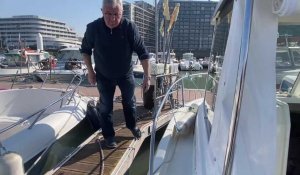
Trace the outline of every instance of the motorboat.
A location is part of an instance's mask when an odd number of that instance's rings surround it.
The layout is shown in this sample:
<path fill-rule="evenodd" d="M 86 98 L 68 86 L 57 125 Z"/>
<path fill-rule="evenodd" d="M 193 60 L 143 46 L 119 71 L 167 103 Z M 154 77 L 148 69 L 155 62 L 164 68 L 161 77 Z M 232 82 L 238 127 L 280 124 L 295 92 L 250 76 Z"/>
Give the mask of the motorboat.
<path fill-rule="evenodd" d="M 87 73 L 87 69 L 85 64 L 84 64 L 82 55 L 80 52 L 80 48 L 78 47 L 68 47 L 70 48 L 66 48 L 59 50 L 58 55 L 55 60 L 51 60 L 47 59 L 39 61 L 40 69 L 34 71 L 34 75 L 39 79 L 37 80 L 45 81 L 48 77 L 48 79 L 67 82 L 71 81 L 74 75 L 76 75 L 81 76 L 85 78 Z"/>
<path fill-rule="evenodd" d="M 217 6 L 212 23 L 216 26 L 224 22 L 231 23 L 220 77 L 214 105 L 210 106 L 206 102 L 206 96 L 200 102 L 196 115 L 186 115 L 186 117 L 174 117 L 170 122 L 157 148 L 156 153 L 150 152 L 149 167 L 149 174 L 171 174 L 176 175 L 189 174 L 222 175 L 240 175 L 285 174 L 289 175 L 300 174 L 299 133 L 299 113 L 300 96 L 299 79 L 296 80 L 290 95 L 283 97 L 277 96 L 275 87 L 276 79 L 275 61 L 277 46 L 278 24 L 299 24 L 300 1 L 296 0 L 242 0 L 238 1 L 222 0 Z M 154 147 L 155 143 L 151 140 L 150 147 Z"/>
<path fill-rule="evenodd" d="M 0 170 L 5 172 L 8 168 L 3 164 L 4 156 L 12 152 L 17 154 L 21 157 L 26 172 L 29 172 L 51 147 L 57 141 L 65 135 L 81 122 L 86 116 L 87 106 L 89 99 L 81 96 L 75 91 L 82 80 L 79 80 L 70 84 L 66 89 L 46 88 L 42 87 L 38 88 L 10 89 L 0 91 L 0 148 L 1 160 Z M 15 166 L 14 164 L 7 166 L 10 167 Z"/>
<path fill-rule="evenodd" d="M 182 71 L 190 71 L 188 70 L 195 71 L 199 71 L 203 69 L 203 66 L 194 58 L 194 54 L 192 53 L 184 53 L 181 60 L 180 61 L 179 66 L 179 70 Z"/>
<path fill-rule="evenodd" d="M 210 60 L 210 59 L 206 57 L 203 59 L 204 58 L 199 59 L 199 62 L 203 68 L 209 68 Z"/>
<path fill-rule="evenodd" d="M 4 54 L 5 58 L 0 63 L 0 75 L 1 77 L 6 76 L 21 75 L 21 76 L 25 74 L 30 74 L 36 70 L 40 68 L 38 63 L 42 60 L 51 59 L 52 56 L 48 53 L 49 52 L 44 51 L 43 42 L 43 38 L 42 36 L 39 32 L 36 37 L 37 47 L 36 51 L 26 47 L 17 49 L 9 50 L 5 53 Z"/>
<path fill-rule="evenodd" d="M 16 74 L 20 75 L 24 74 L 28 74 L 33 72 L 40 67 L 38 67 L 38 62 L 42 60 L 46 59 L 50 57 L 49 53 L 45 51 L 41 51 L 26 49 L 18 50 L 20 49 L 14 49 L 16 50 L 11 50 L 6 53 L 4 53 L 5 58 L 2 61 L 0 65 L 0 76 L 11 76 Z"/>
<path fill-rule="evenodd" d="M 157 55 L 157 62 L 160 63 L 165 63 L 167 61 L 168 64 L 173 63 L 178 63 L 175 52 L 171 51 L 170 53 L 169 51 L 169 58 L 168 56 L 168 52 L 158 52 Z M 166 59 L 167 58 L 169 59 Z"/>
<path fill-rule="evenodd" d="M 158 62 L 156 59 L 156 55 L 153 53 L 149 53 L 150 70 L 150 74 L 154 76 L 157 75 L 167 74 L 172 73 L 178 73 L 178 63 L 172 63 L 174 62 L 168 63 L 166 65 L 166 71 L 165 68 L 165 64 L 162 62 Z M 143 78 L 144 74 L 144 71 L 142 66 L 139 60 L 138 59 L 137 55 L 133 55 L 132 59 L 133 61 L 133 73 L 135 78 L 139 78 L 139 79 Z"/>
<path fill-rule="evenodd" d="M 144 71 L 140 61 L 138 58 L 138 56 L 134 53 L 132 56 L 132 57 L 133 73 L 135 78 L 139 78 L 139 79 L 143 78 L 144 74 Z M 150 64 L 156 64 L 156 55 L 153 53 L 149 53 L 149 60 Z"/>

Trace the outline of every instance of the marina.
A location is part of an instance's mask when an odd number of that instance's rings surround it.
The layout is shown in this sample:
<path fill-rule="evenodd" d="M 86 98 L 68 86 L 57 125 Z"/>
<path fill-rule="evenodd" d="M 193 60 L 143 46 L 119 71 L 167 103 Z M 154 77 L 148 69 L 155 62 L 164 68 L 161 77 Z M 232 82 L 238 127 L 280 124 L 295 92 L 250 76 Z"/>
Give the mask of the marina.
<path fill-rule="evenodd" d="M 134 139 L 130 131 L 124 125 L 124 119 L 122 111 L 122 106 L 119 100 L 120 98 L 120 92 L 117 88 L 115 95 L 114 112 L 114 121 L 116 133 L 116 140 L 119 146 L 115 149 L 110 149 L 106 148 L 100 130 L 89 132 L 91 134 L 85 138 L 77 147 L 77 148 L 70 152 L 54 166 L 45 168 L 34 168 L 30 174 L 42 173 L 49 174 L 102 174 L 124 174 L 129 168 L 144 141 L 151 133 L 153 114 L 151 110 L 148 110 L 143 107 L 143 102 L 141 89 L 138 86 L 136 89 L 138 126 L 142 129 L 142 135 L 141 139 L 137 140 Z M 30 80 L 30 75 L 25 81 L 20 78 L 14 82 L 12 81 L 13 77 L 0 79 L 0 89 L 4 90 L 12 88 L 15 89 L 32 89 L 41 87 L 41 83 Z M 164 108 L 162 115 L 159 119 L 157 125 L 157 129 L 165 126 L 176 112 L 175 108 L 171 108 L 170 104 L 167 104 Z M 96 87 L 90 86 L 79 86 L 76 92 L 82 96 L 97 101 L 99 95 Z M 204 96 L 204 91 L 197 89 L 186 89 L 184 92 L 184 98 L 187 107 L 191 100 L 200 98 Z M 42 87 L 63 89 L 68 87 L 68 83 L 45 81 Z M 44 159 L 47 160 L 42 160 L 40 164 L 45 161 L 48 162 L 51 157 L 52 148 L 50 148 Z M 177 96 L 178 100 L 182 100 L 182 94 Z M 192 84 L 186 87 L 193 87 Z M 52 149 L 56 149 L 54 145 Z M 44 164 L 49 165 L 49 162 Z M 213 100 L 211 95 L 210 99 Z"/>
<path fill-rule="evenodd" d="M 300 175 L 300 68 L 300 0 L 219 0 L 219 2 L 201 1 L 155 0 L 154 6 L 143 1 L 118 3 L 115 8 L 103 3 L 103 16 L 88 25 L 84 37 L 78 37 L 73 29 L 67 27 L 65 23 L 34 15 L 0 18 L 0 175 L 80 175 L 84 174 L 97 175 L 191 175 L 270 175 Z M 136 24 L 123 33 L 130 19 Z M 41 33 L 25 33 L 39 28 L 44 28 Z M 94 28 L 105 29 L 96 35 L 92 32 Z M 130 122 L 134 123 L 132 116 L 136 117 L 136 127 L 130 127 Z M 107 23 L 108 19 L 115 21 L 115 25 Z M 115 133 L 107 130 L 112 126 Z M 44 21 L 36 25 L 34 21 Z M 134 36 L 133 46 L 131 40 Z"/>

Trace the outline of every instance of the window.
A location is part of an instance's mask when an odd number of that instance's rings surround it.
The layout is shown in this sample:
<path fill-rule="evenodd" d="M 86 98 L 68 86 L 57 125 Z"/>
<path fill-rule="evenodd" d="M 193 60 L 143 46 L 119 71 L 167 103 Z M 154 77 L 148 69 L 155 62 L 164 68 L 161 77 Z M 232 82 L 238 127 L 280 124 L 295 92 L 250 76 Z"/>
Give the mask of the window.
<path fill-rule="evenodd" d="M 276 67 L 282 67 L 291 66 L 291 60 L 287 49 L 278 49 L 276 53 Z"/>
<path fill-rule="evenodd" d="M 294 63 L 296 66 L 300 66 L 300 48 L 296 49 L 292 49 L 292 53 L 294 61 Z"/>
<path fill-rule="evenodd" d="M 282 92 L 288 92 L 289 90 L 290 87 L 291 89 L 293 85 L 294 84 L 286 80 L 284 80 L 281 82 L 280 89 Z"/>

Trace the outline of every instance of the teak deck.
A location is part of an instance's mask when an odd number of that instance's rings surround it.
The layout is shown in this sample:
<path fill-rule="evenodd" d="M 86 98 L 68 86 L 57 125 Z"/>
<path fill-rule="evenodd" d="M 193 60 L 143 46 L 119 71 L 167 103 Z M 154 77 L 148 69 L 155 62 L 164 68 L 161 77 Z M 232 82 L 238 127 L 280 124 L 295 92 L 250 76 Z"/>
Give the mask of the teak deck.
<path fill-rule="evenodd" d="M 101 135 L 97 136 L 57 171 L 54 175 L 93 174 L 102 174 L 107 175 L 112 174 L 117 175 L 124 174 L 128 169 L 133 161 L 145 138 L 151 134 L 152 124 L 152 114 L 147 112 L 142 106 L 138 106 L 138 116 L 143 116 L 139 118 L 138 125 L 142 131 L 142 138 L 135 141 L 130 131 L 126 128 L 122 122 L 115 127 L 116 133 L 116 139 L 118 146 L 116 149 L 110 149 L 106 148 L 103 139 Z M 159 128 L 167 124 L 170 120 L 173 114 L 166 112 L 169 110 L 165 108 L 165 110 L 158 120 L 157 127 Z M 122 114 L 120 109 L 122 108 L 120 103 L 115 103 L 114 108 L 114 118 L 118 119 L 123 118 L 123 114 Z M 192 93 L 191 97 L 200 94 L 193 92 L 186 92 L 187 94 Z"/>
<path fill-rule="evenodd" d="M 115 126 L 116 135 L 116 139 L 118 147 L 114 149 L 109 149 L 105 147 L 104 141 L 101 134 L 100 134 L 95 137 L 83 148 L 74 156 L 62 166 L 59 170 L 55 172 L 56 175 L 87 174 L 123 174 L 127 171 L 135 157 L 145 138 L 149 136 L 151 130 L 152 124 L 152 120 L 151 113 L 149 113 L 140 106 L 138 106 L 138 113 L 141 117 L 138 121 L 138 125 L 141 129 L 142 133 L 142 138 L 138 140 L 134 139 L 131 133 L 125 126 L 123 122 L 115 122 L 120 123 Z M 114 118 L 119 119 L 123 118 L 122 114 L 120 110 L 118 110 L 122 108 L 120 103 L 115 103 L 114 108 L 115 113 L 114 114 Z M 167 124 L 171 117 L 169 114 L 165 114 L 159 119 L 158 123 L 158 127 Z"/>

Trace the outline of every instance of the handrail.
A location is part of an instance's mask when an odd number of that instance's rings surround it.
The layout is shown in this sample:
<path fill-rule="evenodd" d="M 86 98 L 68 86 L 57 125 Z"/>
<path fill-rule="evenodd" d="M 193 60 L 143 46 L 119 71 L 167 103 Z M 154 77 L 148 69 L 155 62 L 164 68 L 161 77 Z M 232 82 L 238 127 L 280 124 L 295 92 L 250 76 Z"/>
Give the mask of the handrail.
<path fill-rule="evenodd" d="M 79 79 L 79 83 L 75 86 L 75 88 L 71 90 L 67 93 L 61 97 L 61 98 L 54 102 L 49 105 L 41 110 L 40 109 L 40 113 L 39 115 L 33 122 L 29 128 L 30 130 L 33 126 L 38 120 L 47 109 L 57 103 L 62 100 L 70 94 L 70 98 L 73 98 L 74 95 L 76 90 L 81 83 L 82 81 L 82 77 L 77 75 L 74 75 L 74 76 L 68 87 L 69 87 L 72 82 L 73 82 L 76 77 L 77 77 L 81 78 Z M 67 87 L 66 92 L 68 89 Z M 68 105 L 70 102 L 69 100 Z"/>
<path fill-rule="evenodd" d="M 14 77 L 13 82 L 11 86 L 11 90 L 12 89 L 16 80 L 17 75 L 19 71 L 18 69 Z"/>
<path fill-rule="evenodd" d="M 25 173 L 25 175 L 28 175 L 29 173 L 37 164 L 46 154 L 51 147 L 55 144 L 55 140 L 57 139 L 52 139 L 50 142 L 50 143 L 43 151 L 39 156 L 27 170 Z M 79 102 L 75 105 L 78 106 L 80 102 Z M 56 134 L 59 135 L 60 131 Z M 72 114 L 74 110 L 75 109 L 73 109 Z"/>
<path fill-rule="evenodd" d="M 162 109 L 164 105 L 164 104 L 172 91 L 174 86 L 178 84 L 176 83 L 182 82 L 183 79 L 188 77 L 195 76 L 203 74 L 204 73 L 195 73 L 197 74 L 186 75 L 176 80 L 169 88 L 166 93 L 166 94 L 161 102 L 159 109 L 157 110 L 155 115 L 153 119 L 152 131 L 151 132 L 150 148 L 149 165 L 149 174 L 152 175 L 153 175 L 154 171 L 153 172 L 154 156 L 154 149 L 155 143 L 156 125 L 157 121 Z"/>
<path fill-rule="evenodd" d="M 80 77 L 78 84 L 71 90 L 66 93 L 57 100 L 51 103 L 42 109 L 21 120 L 5 128 L 0 130 L 0 134 L 1 134 L 8 131 L 9 130 L 21 124 L 27 120 L 33 117 L 38 114 L 40 115 L 33 121 L 34 122 L 30 125 L 29 129 L 33 128 L 32 127 L 38 120 L 45 111 L 50 107 L 54 105 L 59 102 L 65 98 L 69 96 L 72 98 L 74 95 L 74 93 L 81 83 L 82 81 L 82 77 L 80 76 L 77 77 Z M 73 77 L 78 76 L 76 75 Z M 68 90 L 67 88 L 66 90 Z"/>
<path fill-rule="evenodd" d="M 46 82 L 47 79 L 49 75 L 48 73 L 44 73 L 46 74 L 46 77 L 44 78 L 40 88 L 42 88 Z"/>
<path fill-rule="evenodd" d="M 13 89 L 14 86 L 17 78 L 18 76 L 22 76 L 22 74 L 18 74 L 19 72 L 19 70 L 17 70 L 17 71 L 14 75 L 14 77 L 12 81 L 12 85 L 11 85 L 10 89 Z M 49 74 L 47 73 L 38 73 L 41 74 L 46 74 L 46 76 L 42 83 L 40 88 L 42 88 L 44 84 L 45 84 Z M 33 74 L 29 74 L 27 76 L 31 75 Z"/>

